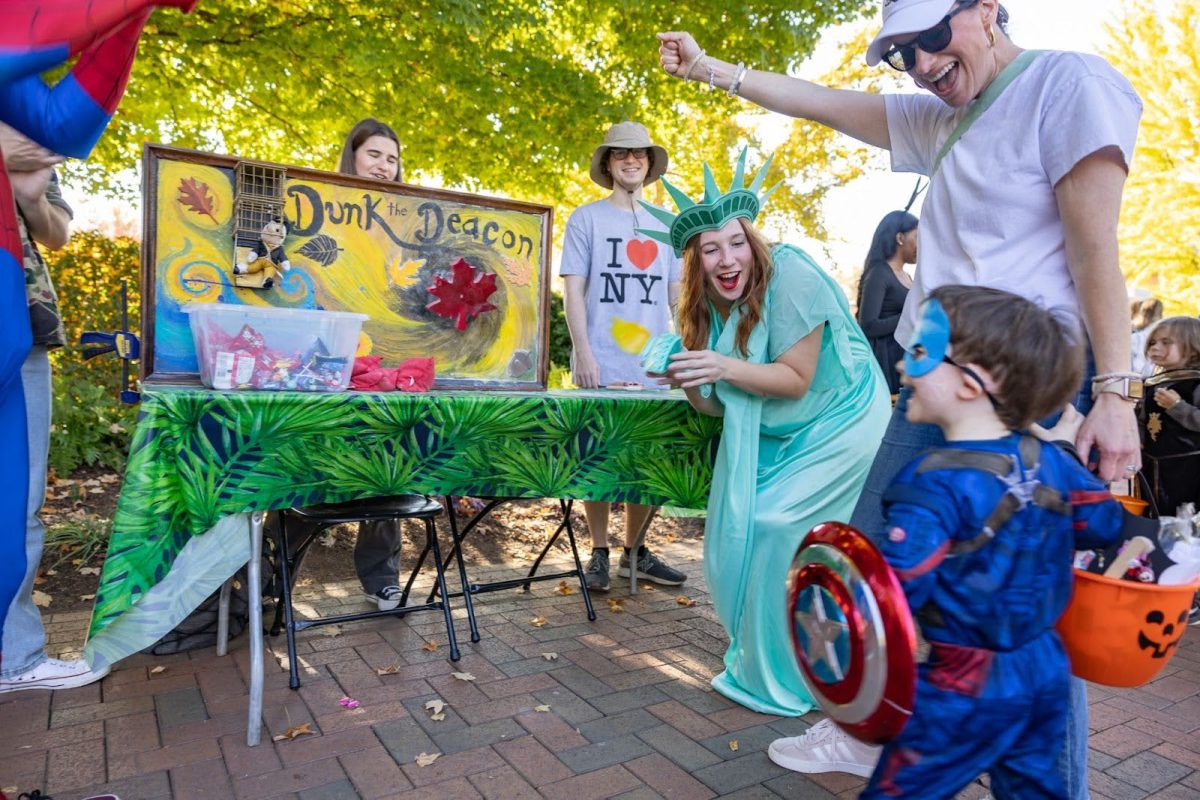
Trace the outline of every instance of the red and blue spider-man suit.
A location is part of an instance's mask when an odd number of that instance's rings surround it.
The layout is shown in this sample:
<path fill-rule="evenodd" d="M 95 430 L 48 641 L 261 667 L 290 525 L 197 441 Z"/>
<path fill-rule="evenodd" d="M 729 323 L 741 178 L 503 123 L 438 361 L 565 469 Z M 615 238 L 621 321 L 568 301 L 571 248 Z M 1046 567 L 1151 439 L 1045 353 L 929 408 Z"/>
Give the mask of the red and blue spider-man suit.
<path fill-rule="evenodd" d="M 155 5 L 172 5 L 190 10 L 197 0 L 153 2 L 146 0 L 51 0 L 47 2 L 0 0 L 0 119 L 33 140 L 58 153 L 77 158 L 86 158 L 108 123 L 124 91 L 143 24 Z M 28 482 L 28 446 L 20 368 L 32 344 L 13 191 L 0 152 L 0 442 L 4 442 L 0 460 L 0 637 L 5 615 L 25 573 L 24 533 Z M 39 74 L 77 54 L 81 56 L 71 72 L 53 87 L 46 86 Z"/>

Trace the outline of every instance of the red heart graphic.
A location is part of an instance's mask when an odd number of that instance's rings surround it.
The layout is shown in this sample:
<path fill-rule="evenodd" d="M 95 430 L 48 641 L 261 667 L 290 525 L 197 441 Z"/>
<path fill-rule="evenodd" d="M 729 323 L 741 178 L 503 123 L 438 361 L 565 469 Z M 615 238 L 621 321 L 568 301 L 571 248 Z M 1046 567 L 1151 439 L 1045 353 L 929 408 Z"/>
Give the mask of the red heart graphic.
<path fill-rule="evenodd" d="M 654 263 L 658 253 L 658 247 L 654 241 L 633 239 L 628 242 L 626 249 L 629 260 L 639 269 L 646 270 Z"/>

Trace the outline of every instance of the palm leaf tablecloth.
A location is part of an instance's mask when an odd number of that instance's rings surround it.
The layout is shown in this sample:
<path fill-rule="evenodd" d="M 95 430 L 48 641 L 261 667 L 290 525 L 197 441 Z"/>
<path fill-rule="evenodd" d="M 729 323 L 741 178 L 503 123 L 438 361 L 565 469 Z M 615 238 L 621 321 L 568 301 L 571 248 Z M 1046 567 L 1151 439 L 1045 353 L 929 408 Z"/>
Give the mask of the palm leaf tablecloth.
<path fill-rule="evenodd" d="M 248 512 L 403 493 L 592 499 L 704 508 L 720 431 L 720 421 L 695 413 L 679 393 L 613 391 L 524 393 L 446 392 L 425 394 L 221 392 L 189 387 L 156 387 L 144 393 L 84 655 L 95 665 L 112 663 L 156 642 L 249 558 Z"/>

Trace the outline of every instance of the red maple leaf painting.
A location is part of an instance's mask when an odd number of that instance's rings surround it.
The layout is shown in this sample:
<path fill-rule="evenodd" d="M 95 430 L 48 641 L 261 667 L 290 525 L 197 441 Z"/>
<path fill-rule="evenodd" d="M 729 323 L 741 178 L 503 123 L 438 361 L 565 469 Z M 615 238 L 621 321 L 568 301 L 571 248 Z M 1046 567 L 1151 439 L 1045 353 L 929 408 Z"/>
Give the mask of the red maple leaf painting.
<path fill-rule="evenodd" d="M 496 306 L 486 301 L 496 290 L 496 273 L 482 272 L 461 258 L 451 264 L 452 280 L 448 281 L 440 274 L 436 276 L 434 285 L 426 290 L 437 299 L 425 305 L 427 309 L 440 316 L 455 320 L 456 329 L 464 332 L 470 319 L 488 311 L 495 310 Z"/>

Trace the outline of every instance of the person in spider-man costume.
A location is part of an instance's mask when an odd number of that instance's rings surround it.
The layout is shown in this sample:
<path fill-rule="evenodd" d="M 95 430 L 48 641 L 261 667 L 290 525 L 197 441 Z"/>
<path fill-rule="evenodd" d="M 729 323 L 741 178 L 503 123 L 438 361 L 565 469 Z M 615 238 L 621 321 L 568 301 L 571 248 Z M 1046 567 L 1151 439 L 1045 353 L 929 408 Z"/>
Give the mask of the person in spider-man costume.
<path fill-rule="evenodd" d="M 83 159 L 88 155 L 108 123 L 124 91 L 143 24 L 155 6 L 176 6 L 190 11 L 197 0 L 169 0 L 163 3 L 146 0 L 50 0 L 43 2 L 0 0 L 0 119 L 38 143 L 62 155 Z M 20 368 L 31 345 L 20 238 L 12 190 L 0 151 L 0 441 L 4 450 L 0 454 L 0 636 L 3 631 L 3 618 L 25 573 L 24 537 L 28 478 L 28 446 Z M 40 73 L 78 55 L 79 59 L 69 74 L 52 87 L 43 82 Z"/>

